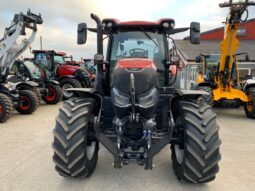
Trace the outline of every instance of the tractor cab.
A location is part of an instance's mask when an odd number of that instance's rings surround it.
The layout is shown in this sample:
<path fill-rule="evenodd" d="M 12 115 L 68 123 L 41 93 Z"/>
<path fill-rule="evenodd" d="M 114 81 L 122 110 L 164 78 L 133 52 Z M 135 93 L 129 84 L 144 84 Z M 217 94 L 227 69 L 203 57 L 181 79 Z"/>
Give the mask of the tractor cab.
<path fill-rule="evenodd" d="M 197 78 L 197 83 L 210 83 L 211 85 L 215 85 L 215 77 L 219 74 L 217 74 L 219 70 L 219 66 L 220 56 L 219 54 L 209 54 L 205 55 L 201 54 L 195 58 L 197 64 L 202 62 L 202 64 L 200 66 L 200 70 L 199 75 Z"/>
<path fill-rule="evenodd" d="M 45 73 L 48 78 L 52 78 L 54 75 L 53 70 L 54 72 L 53 56 L 55 53 L 54 51 L 38 50 L 33 50 L 34 58 L 34 64 L 38 66 L 41 70 L 45 72 Z"/>
<path fill-rule="evenodd" d="M 30 60 L 20 61 L 16 60 L 14 64 L 12 68 L 11 67 L 11 72 L 14 73 L 17 80 L 20 78 L 24 79 L 24 80 L 28 78 L 29 79 L 36 82 L 41 81 L 41 79 L 45 80 L 46 76 L 44 75 L 46 75 L 43 70 L 33 63 L 34 62 Z"/>
<path fill-rule="evenodd" d="M 66 54 L 67 53 L 62 52 L 58 52 L 53 55 L 54 63 L 61 64 L 59 65 L 65 64 L 66 60 L 65 62 Z"/>
<path fill-rule="evenodd" d="M 217 73 L 219 67 L 219 63 L 220 55 L 218 54 L 213 54 L 211 55 L 207 55 L 204 57 L 205 61 L 204 59 L 205 67 L 205 75 L 206 75 L 208 79 L 216 75 L 213 74 Z"/>
<path fill-rule="evenodd" d="M 97 84 L 100 92 L 104 91 L 104 93 L 108 95 L 110 94 L 109 90 L 112 85 L 114 70 L 118 68 L 132 68 L 133 72 L 131 73 L 137 74 L 140 69 L 144 70 L 144 68 L 155 68 L 157 79 L 157 87 L 164 87 L 169 86 L 169 69 L 171 65 L 178 65 L 177 52 L 174 45 L 174 51 L 170 56 L 169 52 L 170 46 L 168 42 L 170 35 L 190 29 L 192 34 L 190 39 L 194 44 L 199 43 L 198 37 L 200 28 L 199 23 L 191 22 L 191 27 L 175 29 L 175 20 L 168 18 L 165 19 L 161 19 L 155 22 L 141 21 L 137 21 L 121 22 L 115 19 L 104 19 L 101 24 L 97 29 L 92 28 L 88 28 L 89 31 L 96 32 L 98 36 L 98 54 L 96 55 L 94 60 L 98 71 Z M 87 31 L 86 23 L 79 24 L 78 33 L 78 43 L 85 43 L 87 34 L 83 34 Z M 106 56 L 106 60 L 103 60 L 102 49 L 103 51 L 101 39 L 104 34 L 108 37 L 108 47 Z M 103 79 L 103 83 L 99 81 Z M 104 87 L 100 87 L 102 83 Z"/>
<path fill-rule="evenodd" d="M 148 65 L 150 62 L 157 69 L 159 84 L 164 87 L 165 83 L 165 72 L 167 56 L 167 50 L 168 46 L 165 46 L 164 41 L 164 36 L 159 33 L 159 31 L 145 31 L 141 29 L 138 29 L 134 31 L 123 30 L 125 31 L 119 30 L 115 32 L 112 36 L 111 53 L 109 56 L 110 80 L 114 68 L 124 66 L 120 62 L 128 65 L 132 63 L 138 63 L 136 67 L 141 68 Z"/>

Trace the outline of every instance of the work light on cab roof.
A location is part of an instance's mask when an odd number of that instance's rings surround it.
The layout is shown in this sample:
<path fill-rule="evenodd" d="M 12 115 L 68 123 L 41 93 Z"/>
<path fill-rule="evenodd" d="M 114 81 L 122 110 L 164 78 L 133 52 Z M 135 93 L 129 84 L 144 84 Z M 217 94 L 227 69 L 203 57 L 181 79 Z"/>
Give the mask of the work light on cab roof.
<path fill-rule="evenodd" d="M 164 18 L 159 20 L 155 22 L 143 21 L 132 21 L 122 22 L 116 19 L 112 18 L 107 18 L 102 21 L 102 28 L 106 30 L 110 30 L 116 28 L 126 27 L 129 26 L 146 27 L 161 28 L 166 30 L 171 29 L 172 29 L 175 27 L 175 23 L 174 19 L 168 18 Z"/>

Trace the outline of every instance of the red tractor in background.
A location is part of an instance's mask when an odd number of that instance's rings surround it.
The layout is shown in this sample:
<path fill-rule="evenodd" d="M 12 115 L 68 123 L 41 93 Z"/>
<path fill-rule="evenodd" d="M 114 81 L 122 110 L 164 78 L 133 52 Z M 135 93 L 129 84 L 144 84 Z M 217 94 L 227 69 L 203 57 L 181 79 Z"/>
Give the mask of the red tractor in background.
<path fill-rule="evenodd" d="M 60 85 L 62 89 L 63 95 L 63 99 L 67 99 L 73 96 L 73 92 L 64 91 L 69 88 L 74 88 L 91 87 L 92 85 L 92 79 L 89 77 L 91 76 L 88 71 L 77 66 L 70 65 L 66 64 L 65 59 L 65 53 L 61 52 L 58 53 L 52 50 L 33 50 L 34 58 L 34 63 L 42 68 L 46 71 L 46 75 L 51 79 L 54 79 L 60 82 Z"/>

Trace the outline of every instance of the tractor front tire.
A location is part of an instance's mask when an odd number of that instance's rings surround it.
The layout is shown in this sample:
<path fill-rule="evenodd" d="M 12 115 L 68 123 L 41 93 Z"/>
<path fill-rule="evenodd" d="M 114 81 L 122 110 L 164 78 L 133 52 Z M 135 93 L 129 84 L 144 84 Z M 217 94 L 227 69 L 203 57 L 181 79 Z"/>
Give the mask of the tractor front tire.
<path fill-rule="evenodd" d="M 199 86 L 197 89 L 197 90 L 202 91 L 204 91 L 210 94 L 211 95 L 202 95 L 201 97 L 203 100 L 204 101 L 208 104 L 212 106 L 213 104 L 213 93 L 211 87 L 207 86 Z"/>
<path fill-rule="evenodd" d="M 40 105 L 41 98 L 41 94 L 38 88 L 34 86 L 31 86 L 25 85 L 21 87 L 20 86 L 19 91 L 25 90 L 29 90 L 33 92 L 34 92 L 34 93 L 37 97 L 38 105 Z"/>
<path fill-rule="evenodd" d="M 64 100 L 66 100 L 74 96 L 75 95 L 71 92 L 67 92 L 66 90 L 70 88 L 82 88 L 82 87 L 81 83 L 77 80 L 73 78 L 64 78 L 64 79 L 60 81 L 60 85 L 62 89 L 63 99 Z"/>
<path fill-rule="evenodd" d="M 41 103 L 41 95 L 40 90 L 36 87 L 29 89 L 34 92 L 36 94 L 38 102 L 38 105 L 42 104 Z"/>
<path fill-rule="evenodd" d="M 60 86 L 61 85 L 53 84 L 49 84 L 47 85 L 46 86 L 46 87 L 48 91 L 48 95 L 44 96 L 43 99 L 47 104 L 52 104 L 50 105 L 56 104 L 61 101 L 62 97 L 62 92 Z"/>
<path fill-rule="evenodd" d="M 4 123 L 6 121 L 11 117 L 13 110 L 13 103 L 11 99 L 7 96 L 1 93 L 0 94 L 0 123 Z"/>
<path fill-rule="evenodd" d="M 249 97 L 251 101 L 250 103 L 246 103 L 244 107 L 246 115 L 248 118 L 255 119 L 255 87 L 252 87 L 247 90 L 248 97 Z"/>
<path fill-rule="evenodd" d="M 32 114 L 37 108 L 39 103 L 38 98 L 34 92 L 29 90 L 20 90 L 19 93 L 19 103 L 17 108 L 16 109 L 19 113 L 27 115 L 28 114 Z"/>
<path fill-rule="evenodd" d="M 64 102 L 64 106 L 60 109 L 58 117 L 56 119 L 56 123 L 55 127 L 53 131 L 54 136 L 54 140 L 52 146 L 54 151 L 53 160 L 55 164 L 55 169 L 61 176 L 68 177 L 86 177 L 90 176 L 93 172 L 95 170 L 98 158 L 99 143 L 94 135 L 93 130 L 89 124 L 94 117 L 92 113 L 94 108 L 95 103 L 93 99 L 84 99 L 74 98 Z"/>
<path fill-rule="evenodd" d="M 174 171 L 178 179 L 185 182 L 192 183 L 205 183 L 211 181 L 215 179 L 216 174 L 219 170 L 218 162 L 220 161 L 221 157 L 219 149 L 221 142 L 218 132 L 219 128 L 216 121 L 216 115 L 208 104 L 202 103 L 197 104 L 189 101 L 179 101 L 175 108 L 178 112 L 176 122 L 176 127 L 174 132 L 174 136 L 181 138 L 182 142 L 171 146 L 172 154 L 172 162 Z"/>

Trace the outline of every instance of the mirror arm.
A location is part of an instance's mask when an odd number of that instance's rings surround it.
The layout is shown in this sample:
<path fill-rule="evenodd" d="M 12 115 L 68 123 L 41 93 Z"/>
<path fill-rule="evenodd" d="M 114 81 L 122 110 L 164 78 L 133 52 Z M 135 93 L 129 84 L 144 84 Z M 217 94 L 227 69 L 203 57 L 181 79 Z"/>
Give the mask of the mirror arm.
<path fill-rule="evenodd" d="M 184 32 L 190 29 L 189 27 L 185 27 L 183 28 L 178 28 L 172 29 L 166 33 L 170 35 L 172 34 L 181 33 L 179 32 Z"/>

